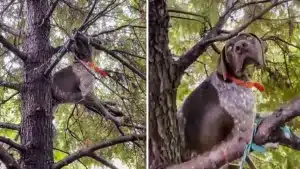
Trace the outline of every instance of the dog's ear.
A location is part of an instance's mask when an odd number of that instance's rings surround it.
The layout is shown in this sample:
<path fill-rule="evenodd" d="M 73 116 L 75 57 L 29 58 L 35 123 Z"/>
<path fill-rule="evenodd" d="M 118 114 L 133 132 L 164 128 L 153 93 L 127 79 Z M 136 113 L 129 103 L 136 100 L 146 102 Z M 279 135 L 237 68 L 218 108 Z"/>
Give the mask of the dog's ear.
<path fill-rule="evenodd" d="M 227 60 L 226 55 L 225 46 L 222 50 L 222 51 L 219 58 L 217 68 L 217 72 L 222 75 L 223 75 L 223 79 L 226 80 L 227 69 L 226 66 L 226 58 Z"/>
<path fill-rule="evenodd" d="M 261 42 L 264 54 L 267 53 L 268 49 L 268 45 L 265 41 L 261 40 Z"/>
<path fill-rule="evenodd" d="M 267 43 L 255 35 L 256 34 L 250 33 L 250 35 L 251 35 L 257 39 L 259 43 L 260 49 L 258 46 L 256 50 L 262 50 L 258 53 L 257 57 L 259 58 L 256 58 L 259 63 L 261 64 L 260 66 L 266 65 L 265 64 L 265 53 L 267 52 L 268 48 Z"/>

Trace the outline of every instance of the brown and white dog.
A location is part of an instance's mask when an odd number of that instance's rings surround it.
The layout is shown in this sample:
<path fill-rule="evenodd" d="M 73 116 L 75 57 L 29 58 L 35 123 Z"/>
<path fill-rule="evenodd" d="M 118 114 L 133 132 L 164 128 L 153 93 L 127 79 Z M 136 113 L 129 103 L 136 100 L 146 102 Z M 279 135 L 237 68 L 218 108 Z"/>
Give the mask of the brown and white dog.
<path fill-rule="evenodd" d="M 253 34 L 241 33 L 226 42 L 218 63 L 216 72 L 213 73 L 205 80 L 188 96 L 184 102 L 181 110 L 183 121 L 184 137 L 187 149 L 198 154 L 206 152 L 211 150 L 219 145 L 223 142 L 237 137 L 244 138 L 244 140 L 249 140 L 252 132 L 254 116 L 253 111 L 255 103 L 255 99 L 251 89 L 249 88 L 253 86 L 258 87 L 248 82 L 244 82 L 246 76 L 244 74 L 246 66 L 252 64 L 260 67 L 265 65 L 265 59 L 264 54 L 266 51 L 266 46 L 263 41 Z"/>
<path fill-rule="evenodd" d="M 91 46 L 79 38 L 85 35 L 79 34 L 75 38 L 74 43 L 71 47 L 71 51 L 76 55 L 75 60 L 73 64 L 67 67 L 62 69 L 54 74 L 52 79 L 53 83 L 52 87 L 52 91 L 54 99 L 54 107 L 57 107 L 57 105 L 65 103 L 74 103 L 83 104 L 87 109 L 92 111 L 116 122 L 119 122 L 120 117 L 124 116 L 124 114 L 116 109 L 114 109 L 111 107 L 105 107 L 100 99 L 96 96 L 94 92 L 94 88 L 95 78 L 80 61 L 87 62 L 92 62 L 92 50 Z M 108 112 L 107 108 L 110 108 Z"/>

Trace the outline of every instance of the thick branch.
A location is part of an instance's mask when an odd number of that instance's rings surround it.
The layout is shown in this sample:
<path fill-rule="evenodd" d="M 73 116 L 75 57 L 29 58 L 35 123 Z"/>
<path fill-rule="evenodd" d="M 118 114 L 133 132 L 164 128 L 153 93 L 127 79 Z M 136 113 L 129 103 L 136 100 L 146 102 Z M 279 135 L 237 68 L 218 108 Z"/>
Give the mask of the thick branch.
<path fill-rule="evenodd" d="M 9 145 L 10 146 L 16 149 L 17 150 L 22 151 L 20 152 L 24 151 L 24 147 L 22 147 L 22 146 L 7 138 L 2 136 L 0 136 L 0 142 L 2 142 Z"/>
<path fill-rule="evenodd" d="M 289 104 L 277 110 L 271 115 L 265 118 L 264 119 L 259 126 L 256 134 L 254 138 L 254 142 L 259 145 L 262 145 L 271 142 L 278 142 L 282 145 L 293 148 L 299 150 L 300 148 L 300 140 L 297 136 L 292 133 L 290 137 L 287 137 L 280 128 L 284 123 L 300 115 L 300 99 L 297 99 Z M 198 169 L 204 169 L 202 168 L 209 169 L 214 167 L 220 167 L 226 163 L 226 161 L 224 158 L 224 153 L 226 150 L 226 155 L 228 162 L 234 161 L 242 156 L 247 143 L 244 139 L 239 140 L 239 137 L 235 137 L 236 139 L 229 140 L 229 141 L 224 143 L 216 149 L 204 154 L 199 155 L 195 158 L 187 162 L 169 167 L 169 169 L 191 168 Z"/>
<path fill-rule="evenodd" d="M 9 50 L 17 56 L 24 61 L 25 61 L 27 57 L 25 53 L 22 52 L 15 46 L 8 41 L 0 34 L 0 42 L 3 46 Z"/>
<path fill-rule="evenodd" d="M 202 38 L 202 40 L 192 47 L 192 48 L 179 58 L 177 62 L 178 66 L 179 75 L 183 74 L 186 69 L 195 61 L 196 61 L 199 56 L 204 52 L 205 52 L 208 46 L 217 41 L 224 41 L 229 39 L 233 37 L 246 28 L 253 22 L 257 19 L 260 18 L 266 13 L 276 6 L 289 1 L 291 0 L 284 0 L 272 4 L 268 7 L 263 10 L 257 15 L 241 26 L 228 34 L 224 35 L 217 35 L 220 33 L 217 31 L 221 30 L 226 21 L 228 17 L 235 8 L 232 7 L 232 8 L 226 11 L 224 16 L 221 16 L 215 27 L 209 32 L 208 32 L 206 36 Z"/>
<path fill-rule="evenodd" d="M 20 90 L 21 86 L 21 84 L 18 84 L 4 81 L 0 80 L 0 86 L 2 86 L 17 90 L 18 92 Z"/>
<path fill-rule="evenodd" d="M 20 167 L 14 158 L 1 146 L 0 147 L 0 161 L 2 161 L 6 167 L 8 169 L 20 169 Z"/>
<path fill-rule="evenodd" d="M 82 157 L 87 156 L 91 153 L 97 150 L 112 146 L 118 144 L 128 142 L 130 141 L 143 140 L 147 137 L 146 136 L 145 134 L 141 135 L 136 135 L 126 136 L 122 136 L 116 139 L 102 142 L 97 144 L 93 146 L 88 148 L 82 149 L 70 155 L 64 159 L 56 163 L 53 167 L 53 169 L 59 169 L 65 166 Z"/>
<path fill-rule="evenodd" d="M 0 122 L 0 128 L 2 128 L 14 130 L 20 130 L 20 126 L 16 124 L 7 123 L 3 122 Z"/>
<path fill-rule="evenodd" d="M 277 140 L 273 140 L 274 138 L 276 139 L 276 137 L 270 138 L 268 138 L 269 134 L 274 132 L 278 134 L 278 132 L 276 132 L 277 128 L 284 124 L 285 122 L 289 121 L 294 118 L 298 116 L 300 116 L 300 99 L 296 99 L 298 100 L 295 100 L 289 104 L 281 108 L 276 111 L 271 115 L 264 119 L 261 125 L 260 125 L 255 138 L 255 142 L 258 144 L 263 144 L 270 140 L 275 141 Z"/>

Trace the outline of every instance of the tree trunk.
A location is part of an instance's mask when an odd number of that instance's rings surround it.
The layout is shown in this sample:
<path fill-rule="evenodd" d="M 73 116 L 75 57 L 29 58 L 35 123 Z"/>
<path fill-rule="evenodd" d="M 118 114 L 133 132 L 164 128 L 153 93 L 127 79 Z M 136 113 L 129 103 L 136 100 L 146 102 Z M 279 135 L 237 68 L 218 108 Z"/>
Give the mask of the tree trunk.
<path fill-rule="evenodd" d="M 43 18 L 46 14 L 49 8 L 48 1 L 42 0 L 27 0 L 27 35 L 25 40 L 24 51 L 28 54 L 28 58 L 24 64 L 25 68 L 23 76 L 24 80 L 24 84 L 21 91 L 23 101 L 22 108 L 21 137 L 21 143 L 25 148 L 21 158 L 21 165 L 22 169 L 51 169 L 53 162 L 53 154 L 52 150 L 53 146 L 52 139 L 52 113 L 51 111 L 52 107 L 51 84 L 50 78 L 43 77 L 43 72 L 46 68 L 46 61 L 51 57 L 50 52 L 50 44 L 49 40 L 50 24 L 49 19 L 43 20 Z"/>
<path fill-rule="evenodd" d="M 176 67 L 172 59 L 170 51 L 168 47 L 168 32 L 169 16 L 166 9 L 166 2 L 163 0 L 156 0 L 152 1 L 149 1 L 149 72 L 149 137 L 149 162 L 150 168 L 164 168 L 168 165 L 181 162 L 181 153 L 182 149 L 180 136 L 179 133 L 178 122 L 176 116 L 176 96 L 177 88 L 180 80 L 176 71 Z"/>

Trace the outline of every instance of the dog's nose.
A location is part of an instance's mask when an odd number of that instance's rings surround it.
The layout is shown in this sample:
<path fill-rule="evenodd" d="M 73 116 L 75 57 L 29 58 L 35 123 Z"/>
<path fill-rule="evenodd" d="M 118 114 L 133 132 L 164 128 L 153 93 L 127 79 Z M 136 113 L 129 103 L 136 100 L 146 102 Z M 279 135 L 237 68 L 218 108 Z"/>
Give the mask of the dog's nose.
<path fill-rule="evenodd" d="M 248 42 L 245 40 L 241 40 L 237 42 L 236 43 L 234 47 L 236 53 L 241 54 L 243 52 L 247 51 L 249 46 Z"/>

